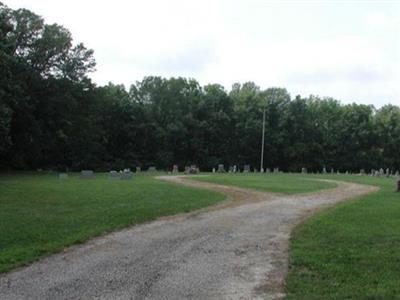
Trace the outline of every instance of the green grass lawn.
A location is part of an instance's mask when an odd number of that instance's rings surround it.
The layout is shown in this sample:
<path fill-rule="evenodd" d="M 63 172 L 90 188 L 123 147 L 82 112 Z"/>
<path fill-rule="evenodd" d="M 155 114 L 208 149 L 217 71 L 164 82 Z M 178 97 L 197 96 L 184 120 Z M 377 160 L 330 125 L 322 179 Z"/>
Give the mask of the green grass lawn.
<path fill-rule="evenodd" d="M 192 177 L 196 180 L 214 183 L 231 186 L 235 186 L 277 193 L 288 194 L 293 194 L 311 192 L 323 189 L 332 188 L 336 186 L 336 184 L 332 183 L 317 181 L 311 179 L 306 176 L 302 176 L 298 174 L 286 174 L 282 173 L 276 174 L 256 174 L 251 173 L 247 174 L 216 174 L 200 177 Z"/>
<path fill-rule="evenodd" d="M 79 179 L 76 174 L 66 180 L 60 180 L 54 175 L 16 173 L 0 175 L 0 272 L 4 272 L 16 267 L 33 261 L 44 255 L 60 251 L 66 246 L 84 241 L 91 237 L 113 230 L 139 223 L 155 219 L 161 216 L 186 212 L 213 204 L 224 199 L 223 195 L 214 192 L 183 187 L 169 183 L 159 181 L 145 175 L 136 176 L 131 180 L 109 180 L 105 174 L 97 175 L 96 179 L 85 180 Z"/>
<path fill-rule="evenodd" d="M 400 193 L 395 193 L 395 179 L 385 178 L 373 178 L 365 176 L 332 176 L 325 177 L 379 186 L 381 190 L 373 194 L 351 201 L 343 203 L 316 215 L 296 228 L 291 239 L 290 250 L 290 268 L 287 280 L 287 299 L 400 299 Z"/>
<path fill-rule="evenodd" d="M 198 180 L 287 194 L 310 192 L 335 186 L 329 183 L 315 181 L 311 179 L 324 178 L 377 185 L 382 189 L 373 194 L 337 205 L 314 216 L 297 227 L 292 236 L 290 246 L 290 268 L 286 285 L 288 299 L 400 299 L 400 193 L 394 193 L 395 183 L 394 179 L 359 176 L 271 174 L 267 175 L 255 174 L 241 175 L 220 174 L 195 178 Z M 44 255 L 62 250 L 66 246 L 84 241 L 93 236 L 131 225 L 155 219 L 160 216 L 184 212 L 203 207 L 223 200 L 224 196 L 210 191 L 187 188 L 164 182 L 160 182 L 148 176 L 140 175 L 129 181 L 108 180 L 105 174 L 93 180 L 81 180 L 74 176 L 66 180 L 58 180 L 55 175 L 21 174 L 0 175 L 0 273 L 28 263 Z"/>
<path fill-rule="evenodd" d="M 380 186 L 380 191 L 357 199 L 339 204 L 314 216 L 297 227 L 293 233 L 290 245 L 290 268 L 286 284 L 287 299 L 400 299 L 400 193 L 395 193 L 395 178 L 377 178 L 368 176 L 277 174 L 264 175 L 260 174 L 236 175 L 226 174 L 204 177 L 195 179 L 198 180 L 287 194 L 313 191 L 319 189 L 331 187 L 325 183 L 306 180 L 321 178 L 353 182 Z"/>

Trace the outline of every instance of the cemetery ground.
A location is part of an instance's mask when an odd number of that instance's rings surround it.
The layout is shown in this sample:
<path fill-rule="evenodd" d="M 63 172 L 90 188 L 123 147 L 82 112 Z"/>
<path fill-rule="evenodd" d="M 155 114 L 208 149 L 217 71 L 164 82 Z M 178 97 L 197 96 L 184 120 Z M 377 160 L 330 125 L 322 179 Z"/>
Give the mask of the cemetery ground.
<path fill-rule="evenodd" d="M 63 250 L 66 246 L 83 242 L 89 238 L 109 231 L 152 220 L 162 216 L 186 212 L 214 204 L 224 199 L 224 195 L 205 190 L 196 190 L 171 184 L 157 180 L 144 173 L 131 180 L 120 180 L 108 179 L 107 174 L 96 174 L 95 179 L 79 179 L 79 174 L 70 174 L 69 179 L 58 179 L 56 173 L 50 174 L 26 173 L 0 174 L 0 273 L 33 261 L 42 256 Z"/>
<path fill-rule="evenodd" d="M 66 290 L 79 296 L 96 297 L 95 290 L 90 289 L 93 280 L 105 277 L 92 272 L 94 265 L 98 273 L 103 271 L 108 279 L 114 266 L 109 264 L 119 262 L 118 270 L 122 277 L 114 278 L 103 287 L 103 283 L 96 282 L 98 289 L 109 292 L 117 282 L 138 292 L 136 296 L 154 298 L 191 296 L 223 299 L 253 296 L 282 297 L 284 291 L 289 299 L 334 299 L 393 298 L 399 294 L 400 262 L 398 252 L 400 245 L 400 194 L 394 192 L 394 178 L 379 178 L 366 176 L 283 174 L 248 174 L 244 175 L 214 174 L 208 176 L 194 177 L 196 184 L 212 187 L 211 181 L 232 187 L 222 190 L 231 196 L 244 191 L 234 186 L 249 188 L 242 196 L 261 197 L 261 202 L 206 213 L 187 219 L 154 222 L 95 240 L 76 250 L 10 274 L 11 281 L 0 275 L 0 287 L 9 286 L 4 295 L 15 289 L 24 292 L 19 283 L 26 283 L 25 290 L 31 292 L 42 282 L 41 275 L 49 286 L 46 296 L 74 297 L 74 294 L 62 294 Z M 214 204 L 224 199 L 221 193 L 179 186 L 159 181 L 145 175 L 136 176 L 132 181 L 113 181 L 101 176 L 93 180 L 79 180 L 73 177 L 64 182 L 49 175 L 15 174 L 0 176 L 0 271 L 5 271 L 49 253 L 60 251 L 66 246 L 84 241 L 92 236 L 156 218 L 163 215 L 174 214 Z M 136 252 L 109 253 L 109 247 L 121 249 L 124 242 L 139 246 Z M 287 265 L 288 237 L 294 225 L 298 225 L 291 235 L 289 270 L 285 286 L 283 282 Z M 60 283 L 54 278 L 57 266 L 65 269 L 67 281 Z M 305 217 L 319 209 L 356 196 L 356 198 L 331 207 L 304 221 Z M 101 253 L 102 263 L 92 257 L 88 262 L 88 250 Z M 76 274 L 68 268 L 77 263 L 87 274 Z M 221 294 L 203 294 L 214 290 L 221 282 L 225 283 Z M 320 178 L 331 179 L 350 183 L 312 181 Z M 349 182 L 373 185 L 381 189 L 376 192 L 368 186 L 353 184 Z M 132 265 L 125 261 L 130 254 L 136 263 Z M 178 177 L 168 176 L 170 180 L 179 182 Z M 136 287 L 135 280 L 144 281 Z M 236 225 L 238 233 L 231 231 Z M 106 246 L 112 241 L 116 246 Z M 196 269 L 197 274 L 187 273 Z M 265 243 L 260 237 L 269 239 Z M 140 256 L 144 250 L 147 256 Z M 110 295 L 124 297 L 116 293 Z M 178 286 L 181 293 L 176 294 Z"/>
<path fill-rule="evenodd" d="M 195 178 L 196 180 L 215 183 L 223 185 L 240 187 L 275 193 L 286 194 L 294 194 L 310 192 L 336 187 L 336 184 L 332 182 L 317 181 L 298 174 L 291 175 L 283 173 L 257 174 L 251 173 L 238 175 L 226 173 L 227 174 L 213 174 L 213 176 L 200 176 Z"/>
<path fill-rule="evenodd" d="M 352 175 L 317 176 L 334 179 L 336 176 L 338 180 L 378 186 L 380 191 L 357 198 L 352 201 L 344 202 L 320 213 L 307 220 L 297 227 L 292 234 L 290 246 L 290 266 L 286 284 L 288 299 L 398 299 L 400 292 L 400 194 L 395 192 L 395 179 Z"/>
<path fill-rule="evenodd" d="M 374 177 L 363 175 L 304 175 L 262 175 L 232 176 L 224 174 L 199 178 L 196 180 L 253 188 L 260 190 L 269 189 L 275 192 L 290 192 L 299 187 L 290 187 L 290 181 L 294 178 L 300 176 L 305 184 L 304 188 L 307 192 L 307 179 L 322 178 L 371 185 L 379 187 L 379 191 L 338 204 L 315 215 L 297 226 L 291 236 L 290 247 L 290 260 L 289 271 L 286 281 L 286 291 L 288 299 L 392 299 L 400 296 L 400 193 L 395 192 L 395 181 L 399 178 Z M 269 176 L 272 180 L 264 180 L 265 176 Z M 309 181 L 314 185 L 316 181 Z"/>
<path fill-rule="evenodd" d="M 154 175 L 163 173 L 150 173 L 142 172 L 131 181 L 109 180 L 106 174 L 97 174 L 95 179 L 79 180 L 79 174 L 70 174 L 69 179 L 58 179 L 56 174 L 20 173 L 16 172 L 12 174 L 4 174 L 0 176 L 0 273 L 30 262 L 44 255 L 60 251 L 66 246 L 83 242 L 89 238 L 109 231 L 152 220 L 162 216 L 186 212 L 214 204 L 224 199 L 223 195 L 210 191 L 193 189 L 174 185 L 154 179 Z M 299 177 L 277 176 L 271 176 L 266 187 L 264 177 L 252 176 L 245 176 L 234 177 L 225 175 L 217 175 L 218 183 L 229 184 L 224 178 L 231 178 L 232 184 L 247 187 L 257 187 L 267 191 L 283 193 L 290 193 L 312 191 L 333 186 L 335 184 L 306 180 Z M 242 178 L 244 182 L 238 182 L 235 178 Z"/>

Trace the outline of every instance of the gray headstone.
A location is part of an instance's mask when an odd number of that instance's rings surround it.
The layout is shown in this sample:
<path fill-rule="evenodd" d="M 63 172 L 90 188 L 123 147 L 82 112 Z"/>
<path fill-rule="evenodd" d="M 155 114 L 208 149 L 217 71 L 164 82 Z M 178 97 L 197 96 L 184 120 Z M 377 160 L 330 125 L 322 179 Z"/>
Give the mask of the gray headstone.
<path fill-rule="evenodd" d="M 279 168 L 277 167 L 275 168 L 274 169 L 274 173 L 279 173 Z"/>
<path fill-rule="evenodd" d="M 216 171 L 215 167 L 213 167 L 212 172 L 213 173 L 217 172 Z"/>
<path fill-rule="evenodd" d="M 58 176 L 59 179 L 68 179 L 68 174 L 66 173 L 59 173 Z"/>
<path fill-rule="evenodd" d="M 325 174 L 327 173 L 326 167 L 323 167 L 322 173 Z"/>
<path fill-rule="evenodd" d="M 141 172 L 141 167 L 139 166 L 137 167 L 136 168 L 136 172 Z"/>
<path fill-rule="evenodd" d="M 246 173 L 250 172 L 250 165 L 244 165 L 244 167 L 243 172 Z"/>
<path fill-rule="evenodd" d="M 266 173 L 271 173 L 271 172 L 270 168 L 267 168 L 266 171 Z"/>
<path fill-rule="evenodd" d="M 190 166 L 186 166 L 185 169 L 185 174 L 199 174 L 200 170 L 199 169 L 196 165 L 192 165 Z"/>
<path fill-rule="evenodd" d="M 117 171 L 113 170 L 111 170 L 108 175 L 108 178 L 111 179 L 119 179 L 120 177 L 119 173 Z"/>
<path fill-rule="evenodd" d="M 91 170 L 83 170 L 82 169 L 80 178 L 83 179 L 93 179 L 94 177 L 94 172 Z"/>
<path fill-rule="evenodd" d="M 128 169 L 126 169 L 122 172 L 121 177 L 121 179 L 128 180 L 132 178 L 133 177 L 133 173 Z"/>
<path fill-rule="evenodd" d="M 303 167 L 301 170 L 301 173 L 306 174 L 307 172 L 307 168 Z"/>
<path fill-rule="evenodd" d="M 233 170 L 234 173 L 238 172 L 237 171 L 237 167 L 238 166 L 234 165 Z"/>
<path fill-rule="evenodd" d="M 179 172 L 178 167 L 178 165 L 173 165 L 173 169 L 172 172 L 174 173 L 178 173 Z"/>
<path fill-rule="evenodd" d="M 225 173 L 224 165 L 223 164 L 219 164 L 218 167 L 218 168 L 217 172 L 220 173 Z"/>
<path fill-rule="evenodd" d="M 153 172 L 157 171 L 155 166 L 151 166 L 148 168 L 148 172 Z"/>
<path fill-rule="evenodd" d="M 190 174 L 198 174 L 200 173 L 200 169 L 195 165 L 191 165 L 190 170 L 190 172 L 189 170 Z"/>

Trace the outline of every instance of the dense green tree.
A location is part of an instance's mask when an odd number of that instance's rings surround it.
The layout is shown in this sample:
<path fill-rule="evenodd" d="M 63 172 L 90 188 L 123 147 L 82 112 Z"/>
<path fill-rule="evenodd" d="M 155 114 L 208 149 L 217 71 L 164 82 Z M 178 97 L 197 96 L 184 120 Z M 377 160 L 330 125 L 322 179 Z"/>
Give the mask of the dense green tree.
<path fill-rule="evenodd" d="M 127 167 L 155 165 L 160 168 L 170 169 L 173 164 L 184 165 L 196 164 L 205 169 L 210 169 L 220 163 L 243 167 L 244 163 L 259 169 L 263 112 L 265 112 L 265 168 L 279 167 L 284 170 L 299 171 L 303 166 L 316 172 L 324 167 L 352 171 L 375 168 L 400 169 L 400 107 L 388 105 L 378 110 L 371 106 L 356 104 L 343 105 L 335 99 L 312 96 L 291 98 L 286 89 L 274 87 L 263 90 L 253 82 L 235 83 L 228 92 L 219 84 L 209 84 L 203 87 L 195 79 L 148 76 L 127 88 L 111 83 L 100 87 L 93 85 L 87 75 L 95 68 L 93 52 L 80 43 L 73 45 L 71 33 L 59 24 L 46 24 L 43 18 L 26 9 L 13 10 L 0 3 L 0 167 L 26 169 L 44 168 L 77 170 L 87 168 L 107 170 Z"/>
<path fill-rule="evenodd" d="M 375 118 L 375 122 L 374 126 L 376 131 L 376 135 L 378 139 L 378 145 L 375 147 L 379 148 L 375 151 L 376 156 L 375 160 L 381 158 L 380 163 L 387 168 L 391 168 L 400 169 L 400 157 L 399 153 L 400 145 L 400 108 L 396 106 L 392 105 L 386 105 L 377 111 Z"/>

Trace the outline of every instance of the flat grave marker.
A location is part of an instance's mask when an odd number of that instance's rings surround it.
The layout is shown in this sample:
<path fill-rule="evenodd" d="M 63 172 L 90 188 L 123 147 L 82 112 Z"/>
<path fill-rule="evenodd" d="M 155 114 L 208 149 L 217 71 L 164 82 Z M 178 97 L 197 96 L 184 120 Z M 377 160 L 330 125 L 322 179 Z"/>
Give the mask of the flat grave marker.
<path fill-rule="evenodd" d="M 66 173 L 59 173 L 58 176 L 59 179 L 65 179 L 63 180 L 68 179 L 68 174 Z"/>
<path fill-rule="evenodd" d="M 95 176 L 93 170 L 83 170 L 82 169 L 80 178 L 83 179 L 93 179 Z"/>

